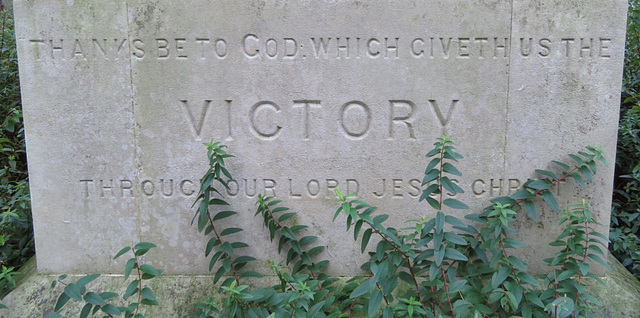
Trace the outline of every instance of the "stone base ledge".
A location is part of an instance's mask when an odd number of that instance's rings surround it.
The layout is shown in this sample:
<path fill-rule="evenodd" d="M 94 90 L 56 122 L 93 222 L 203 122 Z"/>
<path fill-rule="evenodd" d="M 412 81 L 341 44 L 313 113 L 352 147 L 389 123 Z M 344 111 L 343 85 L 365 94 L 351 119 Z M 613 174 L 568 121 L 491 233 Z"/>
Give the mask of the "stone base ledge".
<path fill-rule="evenodd" d="M 212 297 L 220 303 L 224 300 L 224 294 L 218 293 L 218 287 L 213 283 L 213 276 L 195 275 L 185 276 L 163 275 L 157 278 L 145 282 L 155 293 L 160 305 L 151 307 L 145 306 L 145 317 L 191 317 L 195 305 Z M 640 317 L 640 282 L 633 277 L 614 257 L 609 256 L 608 261 L 612 268 L 603 279 L 607 286 L 603 286 L 594 280 L 587 281 L 587 291 L 602 303 L 602 307 L 596 309 L 591 317 L 598 318 L 625 318 Z M 32 263 L 30 269 L 23 269 L 25 276 L 19 283 L 16 289 L 2 299 L 2 303 L 8 306 L 8 309 L 0 309 L 0 318 L 27 317 L 41 317 L 52 312 L 58 297 L 63 289 L 59 286 L 54 289 L 50 288 L 51 284 L 59 275 L 37 273 Z M 113 291 L 123 294 L 127 286 L 122 275 L 102 275 L 88 286 L 88 289 L 100 291 Z M 71 301 L 66 307 L 65 315 L 73 317 L 77 315 L 84 304 Z M 264 286 L 277 284 L 277 277 L 269 276 L 255 283 Z M 70 275 L 70 280 L 75 281 L 83 275 Z M 122 297 L 117 299 L 122 302 Z"/>

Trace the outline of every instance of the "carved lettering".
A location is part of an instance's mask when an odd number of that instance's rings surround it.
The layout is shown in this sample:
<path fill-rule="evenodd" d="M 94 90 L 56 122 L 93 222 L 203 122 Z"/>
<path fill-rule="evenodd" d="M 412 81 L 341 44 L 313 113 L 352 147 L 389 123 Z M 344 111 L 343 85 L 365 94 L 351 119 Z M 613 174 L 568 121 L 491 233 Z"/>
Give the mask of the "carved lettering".
<path fill-rule="evenodd" d="M 415 199 L 421 196 L 422 190 L 426 188 L 419 179 L 395 177 L 387 177 L 378 179 L 365 183 L 355 178 L 324 178 L 302 179 L 297 176 L 276 178 L 246 177 L 227 181 L 225 196 L 229 198 L 242 197 L 252 199 L 259 194 L 273 196 L 277 195 L 293 199 L 314 198 L 322 197 L 328 199 L 336 198 L 335 190 L 339 188 L 342 193 L 368 196 L 379 199 Z M 179 197 L 192 199 L 196 195 L 200 185 L 198 179 L 178 178 L 165 178 L 136 180 L 132 178 L 112 178 L 80 179 L 78 190 L 85 199 L 131 199 L 139 197 L 150 199 L 167 199 Z M 464 189 L 470 189 L 472 194 L 476 198 L 492 198 L 511 195 L 523 189 L 526 180 L 515 178 L 487 178 L 485 179 L 466 180 L 451 179 L 451 181 Z M 555 194 L 560 196 L 562 181 L 552 188 Z M 454 197 L 458 196 L 446 192 L 445 197 Z"/>
<path fill-rule="evenodd" d="M 448 109 L 445 116 L 442 111 L 436 100 L 428 100 L 431 105 L 438 119 L 442 129 L 443 133 L 447 134 L 446 127 L 446 126 L 450 120 L 453 112 L 455 108 L 459 101 L 460 100 L 453 100 L 448 108 Z"/>
<path fill-rule="evenodd" d="M 302 107 L 304 111 L 303 122 L 304 131 L 303 134 L 303 140 L 309 140 L 310 121 L 309 118 L 310 108 L 321 108 L 319 100 L 293 100 L 293 107 Z"/>
<path fill-rule="evenodd" d="M 364 137 L 369 130 L 371 119 L 371 112 L 368 106 L 362 102 L 358 101 L 351 101 L 344 104 L 341 109 L 340 116 L 340 121 L 342 128 L 346 135 L 354 139 L 360 139 Z M 347 113 L 355 113 L 361 113 L 354 118 L 351 116 L 347 115 Z M 359 112 L 353 111 L 348 111 L 352 109 L 359 109 Z M 355 125 L 351 124 L 355 122 Z"/>
<path fill-rule="evenodd" d="M 414 140 L 418 138 L 415 120 L 415 114 L 420 111 L 430 113 L 440 127 L 441 131 L 445 133 L 457 106 L 461 102 L 456 99 L 448 103 L 440 103 L 433 98 L 417 105 L 414 101 L 403 99 L 385 101 L 389 106 L 389 112 L 378 112 L 374 114 L 369 104 L 362 101 L 354 100 L 342 104 L 336 115 L 340 126 L 336 127 L 347 138 L 353 140 L 365 139 L 373 127 L 372 123 L 376 114 L 383 116 L 388 115 L 386 132 L 381 127 L 375 126 L 377 137 L 395 141 L 400 135 L 402 140 Z M 301 99 L 291 101 L 291 106 L 282 108 L 278 103 L 271 101 L 257 101 L 248 111 L 249 123 L 248 127 L 255 137 L 265 141 L 277 139 L 286 131 L 287 138 L 294 138 L 307 141 L 319 139 L 313 136 L 314 127 L 321 127 L 329 124 L 325 122 L 319 124 L 313 123 L 319 118 L 328 119 L 322 100 Z M 234 140 L 236 131 L 242 132 L 246 130 L 238 126 L 247 122 L 238 111 L 233 112 L 232 100 L 224 100 L 226 106 L 218 111 L 211 111 L 215 104 L 212 99 L 205 99 L 198 108 L 198 103 L 184 99 L 179 101 L 195 138 L 199 140 L 203 132 L 204 127 L 215 128 L 218 136 L 227 141 Z M 301 126 L 292 123 L 299 120 Z M 294 112 L 293 109 L 302 109 Z M 213 112 L 217 115 L 208 115 Z"/>
<path fill-rule="evenodd" d="M 270 110 L 276 114 L 280 113 L 280 107 L 276 104 L 272 102 L 268 101 L 262 101 L 253 105 L 250 112 L 251 126 L 252 132 L 258 137 L 267 140 L 271 140 L 276 138 L 283 126 L 276 124 L 272 124 L 270 128 L 266 127 L 262 127 L 258 124 L 259 120 L 258 119 L 260 115 L 266 112 L 262 110 Z M 263 116 L 259 118 L 266 118 L 266 115 L 261 115 Z"/>
<path fill-rule="evenodd" d="M 390 107 L 389 134 L 389 139 L 392 140 L 394 139 L 394 135 L 395 127 L 399 124 L 403 124 L 407 127 L 409 139 L 416 139 L 415 136 L 411 118 L 415 109 L 416 109 L 416 105 L 412 102 L 407 100 L 390 100 Z M 396 116 L 396 108 L 401 108 L 408 108 L 408 112 L 403 116 Z"/>
<path fill-rule="evenodd" d="M 194 113 L 189 105 L 187 100 L 180 100 L 186 111 L 192 127 L 195 134 L 198 139 L 201 133 L 202 127 L 206 116 L 211 104 L 212 100 L 205 100 L 203 104 L 202 109 L 198 112 L 200 116 L 194 116 Z"/>
<path fill-rule="evenodd" d="M 67 61 L 90 60 L 116 60 L 133 55 L 137 61 L 148 60 L 161 61 L 195 59 L 217 61 L 221 62 L 231 55 L 239 55 L 247 59 L 256 59 L 264 62 L 311 58 L 316 59 L 347 59 L 356 60 L 362 57 L 373 59 L 395 59 L 406 58 L 425 59 L 496 60 L 507 59 L 512 48 L 522 58 L 538 58 L 561 57 L 573 59 L 611 59 L 611 44 L 622 45 L 624 43 L 615 43 L 611 37 L 594 37 L 583 34 L 567 37 L 522 37 L 514 39 L 499 35 L 472 37 L 443 36 L 433 37 L 418 34 L 404 38 L 389 35 L 368 37 L 343 35 L 302 38 L 289 35 L 259 35 L 255 33 L 248 33 L 237 39 L 233 39 L 223 35 L 215 37 L 205 36 L 186 36 L 146 38 L 36 38 L 28 39 L 37 60 L 48 59 Z"/>

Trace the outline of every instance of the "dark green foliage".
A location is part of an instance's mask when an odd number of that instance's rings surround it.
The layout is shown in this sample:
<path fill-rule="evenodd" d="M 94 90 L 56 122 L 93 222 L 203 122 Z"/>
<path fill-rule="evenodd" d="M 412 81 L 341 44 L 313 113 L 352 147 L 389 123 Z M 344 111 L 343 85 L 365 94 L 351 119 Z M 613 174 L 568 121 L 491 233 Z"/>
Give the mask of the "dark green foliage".
<path fill-rule="evenodd" d="M 571 179 L 582 185 L 595 174 L 597 161 L 606 164 L 601 149 L 587 147 L 587 151 L 572 155 L 573 164 L 557 162 L 557 171 L 536 170 L 544 178 L 527 181 L 522 190 L 509 197 L 497 198 L 479 214 L 468 214 L 467 218 L 480 225 L 474 226 L 447 213 L 453 209 L 468 209 L 465 203 L 444 197 L 444 193 L 463 193 L 462 189 L 450 181 L 449 175 L 462 176 L 454 164 L 463 157 L 455 151 L 454 144 L 447 136 L 441 136 L 427 155 L 429 161 L 423 181 L 424 190 L 421 198 L 436 210 L 435 217 L 409 221 L 410 227 L 398 229 L 384 225 L 389 215 L 375 213 L 376 208 L 363 201 L 353 199 L 353 194 L 344 195 L 336 189 L 338 207 L 333 220 L 343 212 L 346 216 L 346 229 L 352 231 L 363 252 L 368 251 L 370 258 L 361 267 L 366 274 L 338 284 L 338 278 L 329 276 L 324 272 L 330 261 L 317 259 L 324 246 L 314 246 L 319 237 L 307 234 L 308 226 L 295 224 L 297 214 L 273 197 L 258 196 L 256 216 L 260 215 L 271 241 L 277 241 L 278 250 L 284 257 L 282 264 L 272 261 L 271 270 L 278 276 L 279 284 L 267 288 L 253 289 L 242 282 L 246 277 L 262 277 L 257 273 L 243 268 L 255 258 L 239 253 L 248 244 L 226 239 L 242 232 L 241 228 L 223 226 L 219 221 L 237 215 L 235 211 L 215 209 L 228 206 L 216 186 L 226 187 L 231 177 L 225 166 L 225 159 L 231 157 L 220 143 L 207 143 L 210 167 L 202 178 L 200 191 L 194 206 L 198 207 L 194 219 L 200 232 L 210 237 L 204 253 L 211 256 L 210 267 L 216 282 L 224 278 L 219 291 L 227 296 L 221 307 L 212 298 L 196 306 L 194 315 L 201 318 L 216 317 L 341 317 L 359 315 L 370 317 L 587 317 L 591 306 L 599 304 L 597 300 L 586 293 L 583 278 L 600 279 L 590 272 L 590 263 L 597 262 L 604 266 L 602 245 L 608 239 L 593 230 L 594 221 L 590 206 L 585 202 L 561 211 L 551 190 L 558 182 Z M 113 293 L 96 293 L 87 290 L 86 285 L 100 275 L 88 275 L 73 283 L 66 283 L 64 275 L 54 282 L 65 286 L 55 306 L 56 313 L 47 317 L 60 317 L 59 311 L 71 300 L 85 302 L 80 318 L 99 311 L 107 316 L 141 317 L 139 305 L 158 305 L 154 293 L 141 282 L 156 277 L 161 271 L 147 264 L 139 265 L 138 259 L 156 245 L 144 242 L 118 251 L 115 258 L 130 252 L 134 255 L 125 265 L 125 279 L 132 278 L 122 298 L 131 302 L 125 307 L 118 307 L 108 300 L 117 296 Z M 525 247 L 523 243 L 509 236 L 517 231 L 510 226 L 518 212 L 524 208 L 531 217 L 537 219 L 537 208 L 541 203 L 562 214 L 561 224 L 565 229 L 551 245 L 560 249 L 553 257 L 545 260 L 551 269 L 548 275 L 538 275 L 537 280 L 527 272 L 526 263 L 510 253 L 513 249 Z"/>
<path fill-rule="evenodd" d="M 34 247 L 30 207 L 29 191 L 27 177 L 26 158 L 18 73 L 18 65 L 14 33 L 13 18 L 9 9 L 0 10 L 0 111 L 2 122 L 0 129 L 0 263 L 3 267 L 3 272 L 0 278 L 0 296 L 4 295 L 15 286 L 11 276 L 13 269 L 22 266 L 34 253 Z"/>
<path fill-rule="evenodd" d="M 586 151 L 573 155 L 571 164 L 556 162 L 556 171 L 536 170 L 542 178 L 528 181 L 522 190 L 509 197 L 496 198 L 482 213 L 467 215 L 477 227 L 448 214 L 453 209 L 469 209 L 464 202 L 444 197 L 444 193 L 456 194 L 464 191 L 448 178 L 463 175 L 454 165 L 462 156 L 456 152 L 452 141 L 444 135 L 427 155 L 429 161 L 423 177 L 423 192 L 420 198 L 436 210 L 431 219 L 413 220 L 408 228 L 398 229 L 384 225 L 389 215 L 376 214 L 376 208 L 363 201 L 353 199 L 353 194 L 344 195 L 337 189 L 338 207 L 333 219 L 344 212 L 346 216 L 346 229 L 352 231 L 363 252 L 371 249 L 369 260 L 360 266 L 368 275 L 355 277 L 337 288 L 334 279 L 323 272 L 329 261 L 314 261 L 324 247 L 311 245 L 319 238 L 305 234 L 307 226 L 289 224 L 297 216 L 273 197 L 259 196 L 256 215 L 260 215 L 272 241 L 278 242 L 277 249 L 284 257 L 283 264 L 271 264 L 281 283 L 270 288 L 253 290 L 241 282 L 244 276 L 241 270 L 218 264 L 216 280 L 226 275 L 231 275 L 220 288 L 228 296 L 220 308 L 210 300 L 197 306 L 198 317 L 333 317 L 350 316 L 355 313 L 375 317 L 587 317 L 591 306 L 599 303 L 584 291 L 583 277 L 598 278 L 590 272 L 590 262 L 604 263 L 602 246 L 607 239 L 593 230 L 594 221 L 587 202 L 561 210 L 552 191 L 558 182 L 570 179 L 583 186 L 592 179 L 598 163 L 606 163 L 601 149 L 587 147 Z M 535 278 L 527 272 L 526 263 L 509 252 L 526 245 L 510 236 L 517 231 L 510 226 L 518 212 L 524 210 L 537 221 L 537 207 L 541 203 L 564 215 L 561 221 L 565 231 L 550 245 L 561 248 L 556 255 L 546 261 L 550 267 L 550 273 Z M 211 167 L 203 179 L 203 185 L 210 179 L 225 183 L 220 174 L 212 174 L 223 161 L 212 157 L 229 155 L 218 150 L 225 147 L 217 143 L 208 144 Z M 212 214 L 206 210 L 227 203 L 219 199 L 213 201 L 203 193 L 219 192 L 202 188 L 196 219 L 202 214 L 232 216 L 237 213 L 222 212 Z M 205 252 L 209 254 L 217 247 L 216 257 L 248 261 L 254 259 L 235 255 L 233 250 L 224 248 L 216 234 Z M 214 233 L 237 232 L 235 228 L 217 229 L 217 224 Z M 214 220 L 207 225 L 214 229 Z"/>
<path fill-rule="evenodd" d="M 140 309 L 141 305 L 153 306 L 158 304 L 154 292 L 148 287 L 143 287 L 143 281 L 155 278 L 162 273 L 162 270 L 157 269 L 150 265 L 139 263 L 139 258 L 157 245 L 147 242 L 141 242 L 132 247 L 130 246 L 124 248 L 119 251 L 114 258 L 114 260 L 131 251 L 132 256 L 126 263 L 124 272 L 125 280 L 128 280 L 133 270 L 135 270 L 134 274 L 125 292 L 122 297 L 124 301 L 130 301 L 126 306 L 117 306 L 114 299 L 118 297 L 118 293 L 108 292 L 103 292 L 97 293 L 92 291 L 88 291 L 86 285 L 98 278 L 101 274 L 94 274 L 85 276 L 81 278 L 74 283 L 66 282 L 67 275 L 62 275 L 56 280 L 52 282 L 51 288 L 55 288 L 59 284 L 64 286 L 64 290 L 58 299 L 54 308 L 55 312 L 44 317 L 47 318 L 55 318 L 62 317 L 61 312 L 65 305 L 71 300 L 73 300 L 85 303 L 80 313 L 80 318 L 89 317 L 101 311 L 100 315 L 104 317 L 111 317 L 124 315 L 125 318 L 143 318 L 144 316 Z"/>
<path fill-rule="evenodd" d="M 238 271 L 251 261 L 256 260 L 252 257 L 236 255 L 237 250 L 247 247 L 246 243 L 237 241 L 232 243 L 227 236 L 243 231 L 241 228 L 216 228 L 216 221 L 230 217 L 238 213 L 233 211 L 216 211 L 212 209 L 230 205 L 226 201 L 215 196 L 221 197 L 221 192 L 215 187 L 219 185 L 228 188 L 227 181 L 232 178 L 225 165 L 225 159 L 233 157 L 225 152 L 225 146 L 213 141 L 205 144 L 208 148 L 209 168 L 201 180 L 201 187 L 194 205 L 198 207 L 192 222 L 197 220 L 198 231 L 202 232 L 206 235 L 213 233 L 206 246 L 205 255 L 209 256 L 215 248 L 217 249 L 209 263 L 209 270 L 213 269 L 218 262 L 222 264 L 215 273 L 214 282 L 218 282 L 223 276 L 231 274 L 234 278 L 228 278 L 223 282 L 223 286 L 229 286 L 233 283 L 238 285 L 240 277 Z M 260 276 L 260 274 L 252 272 L 251 276 Z"/>
<path fill-rule="evenodd" d="M 639 220 L 640 214 L 640 0 L 629 0 L 627 39 L 625 57 L 625 65 L 623 78 L 622 101 L 621 109 L 616 162 L 616 176 L 615 181 L 610 235 L 611 241 L 609 248 L 612 252 L 636 277 L 640 279 L 640 224 Z"/>

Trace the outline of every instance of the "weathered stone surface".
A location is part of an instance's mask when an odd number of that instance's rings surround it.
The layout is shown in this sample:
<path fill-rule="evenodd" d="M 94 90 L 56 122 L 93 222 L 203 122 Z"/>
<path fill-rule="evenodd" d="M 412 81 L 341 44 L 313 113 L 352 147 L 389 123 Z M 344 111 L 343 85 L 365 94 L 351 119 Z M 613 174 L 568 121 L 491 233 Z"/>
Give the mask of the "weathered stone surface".
<path fill-rule="evenodd" d="M 401 227 L 406 220 L 432 216 L 436 213 L 418 199 L 426 153 L 438 135 L 450 134 L 465 158 L 458 166 L 464 174 L 457 182 L 467 191 L 458 197 L 477 210 L 497 196 L 515 192 L 539 168 L 547 168 L 551 160 L 562 159 L 586 145 L 604 145 L 609 154 L 614 154 L 624 38 L 626 1 L 374 1 L 197 1 L 188 5 L 173 2 L 133 0 L 104 2 L 79 1 L 15 1 L 15 10 L 39 271 L 44 272 L 114 272 L 122 265 L 110 259 L 121 246 L 148 240 L 160 246 L 154 264 L 173 274 L 208 274 L 204 249 L 207 241 L 190 224 L 193 213 L 190 206 L 207 163 L 202 143 L 212 138 L 225 142 L 236 157 L 228 162 L 235 180 L 227 195 L 247 232 L 237 236 L 252 245 L 247 253 L 259 257 L 258 269 L 268 273 L 267 260 L 280 258 L 253 213 L 256 193 L 274 194 L 300 215 L 295 222 L 312 226 L 308 232 L 321 237 L 333 273 L 350 276 L 358 272 L 359 246 L 345 230 L 342 217 L 332 224 L 334 189 L 355 193 L 390 215 L 393 223 Z M 588 197 L 607 231 L 613 165 L 600 171 L 589 190 L 577 190 L 569 182 L 557 190 L 562 204 Z M 553 213 L 545 211 L 541 225 L 521 221 L 522 237 L 533 249 L 526 253 L 531 267 L 539 270 L 550 250 L 545 245 L 558 231 Z"/>

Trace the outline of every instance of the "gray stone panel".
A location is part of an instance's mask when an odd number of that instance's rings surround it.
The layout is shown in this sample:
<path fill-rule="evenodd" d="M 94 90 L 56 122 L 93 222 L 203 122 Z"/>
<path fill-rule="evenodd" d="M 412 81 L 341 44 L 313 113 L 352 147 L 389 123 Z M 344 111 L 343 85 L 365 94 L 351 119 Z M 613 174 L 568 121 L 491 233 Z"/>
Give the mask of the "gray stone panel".
<path fill-rule="evenodd" d="M 43 272 L 81 272 L 86 270 L 108 272 L 112 269 L 111 259 L 113 252 L 123 245 L 139 239 L 136 221 L 139 217 L 135 203 L 113 197 L 120 191 L 116 185 L 119 179 L 127 178 L 134 170 L 135 150 L 131 88 L 130 63 L 127 40 L 128 32 L 126 6 L 124 2 L 68 4 L 63 1 L 29 2 L 16 0 L 14 7 L 27 147 L 35 238 L 39 270 Z"/>
<path fill-rule="evenodd" d="M 551 160 L 560 159 L 586 145 L 604 145 L 614 154 L 624 36 L 625 1 L 579 4 L 538 1 L 290 1 L 199 1 L 188 3 L 135 0 L 105 4 L 56 1 L 15 3 L 39 270 L 47 272 L 113 272 L 123 266 L 109 259 L 122 245 L 149 240 L 160 246 L 153 264 L 173 274 L 207 274 L 206 241 L 190 224 L 199 178 L 206 168 L 206 148 L 201 144 L 213 138 L 225 143 L 236 157 L 227 161 L 235 180 L 227 197 L 246 232 L 238 237 L 252 245 L 247 253 L 260 258 L 256 269 L 268 273 L 267 261 L 279 258 L 254 212 L 257 193 L 275 195 L 299 215 L 296 223 L 311 225 L 308 233 L 320 236 L 333 273 L 350 276 L 359 272 L 359 245 L 345 229 L 343 217 L 332 224 L 334 189 L 354 193 L 391 216 L 390 223 L 403 228 L 407 220 L 436 215 L 426 203 L 417 203 L 427 152 L 440 134 L 450 134 L 465 157 L 458 166 L 464 175 L 457 181 L 466 193 L 457 196 L 477 211 L 498 195 L 514 192 L 538 168 L 546 168 Z M 603 223 L 607 224 L 613 166 L 601 172 L 590 191 L 576 193 L 592 199 Z M 537 237 L 548 234 L 553 220 L 545 220 L 540 231 L 530 231 L 530 221 L 522 220 L 525 241 L 544 254 L 549 251 Z M 580 57 L 580 39 L 594 39 L 588 56 Z M 562 54 L 566 37 L 574 39 L 569 57 Z M 577 200 L 571 187 L 562 197 L 565 202 Z M 540 254 L 531 254 L 532 267 L 540 264 Z M 521 51 L 531 37 L 531 52 Z M 461 217 L 467 212 L 451 211 Z"/>

